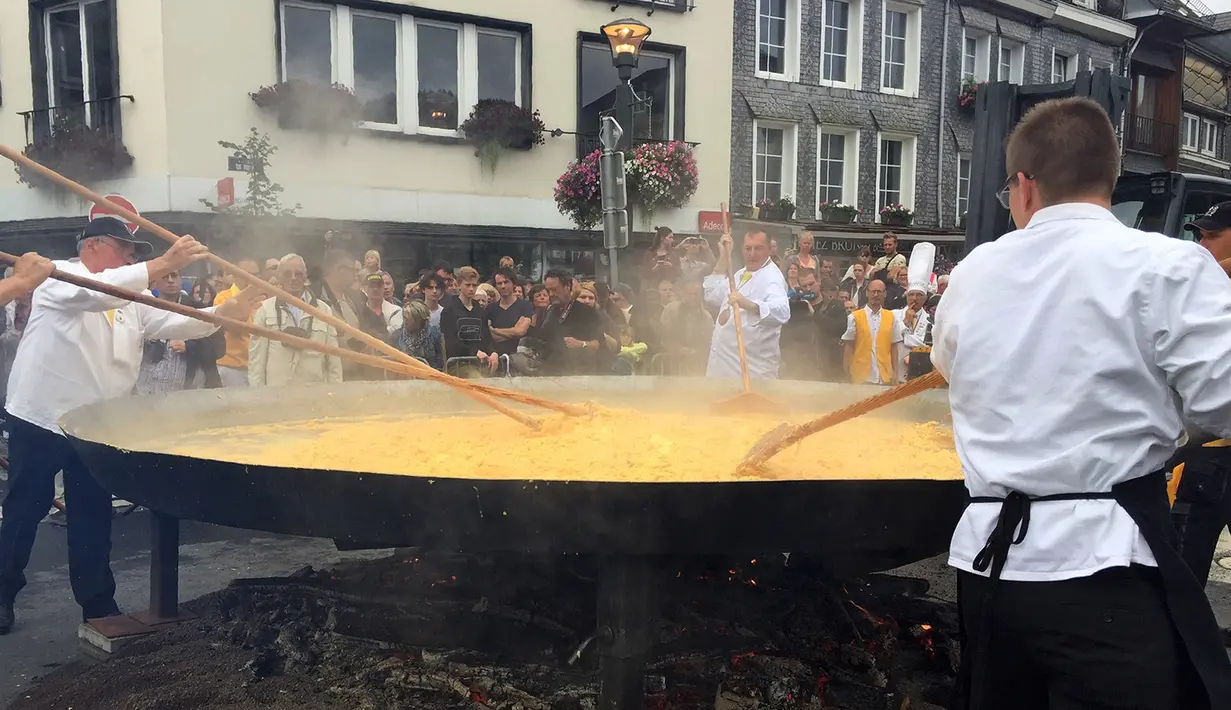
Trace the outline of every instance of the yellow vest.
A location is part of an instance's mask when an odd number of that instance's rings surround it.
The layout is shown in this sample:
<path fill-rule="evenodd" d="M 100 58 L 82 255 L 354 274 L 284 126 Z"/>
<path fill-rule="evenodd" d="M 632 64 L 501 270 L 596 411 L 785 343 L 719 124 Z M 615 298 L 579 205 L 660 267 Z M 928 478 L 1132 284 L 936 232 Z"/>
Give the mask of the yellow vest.
<path fill-rule="evenodd" d="M 855 329 L 854 350 L 851 362 L 851 381 L 856 384 L 861 384 L 867 381 L 871 373 L 872 360 L 874 351 L 867 309 L 857 309 L 853 314 Z M 892 341 L 894 321 L 894 313 L 882 307 L 880 325 L 878 331 L 875 352 L 879 376 L 882 383 L 889 383 L 893 373 Z"/>

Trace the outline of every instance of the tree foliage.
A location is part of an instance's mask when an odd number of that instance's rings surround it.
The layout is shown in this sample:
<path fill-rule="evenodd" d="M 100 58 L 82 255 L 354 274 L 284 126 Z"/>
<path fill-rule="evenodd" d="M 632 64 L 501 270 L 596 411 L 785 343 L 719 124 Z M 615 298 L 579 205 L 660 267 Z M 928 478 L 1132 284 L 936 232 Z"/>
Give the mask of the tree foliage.
<path fill-rule="evenodd" d="M 219 145 L 232 151 L 234 156 L 249 166 L 248 192 L 243 200 L 237 200 L 232 206 L 220 207 L 203 198 L 203 203 L 218 213 L 242 216 L 264 217 L 271 216 L 292 216 L 303 207 L 298 203 L 292 207 L 284 206 L 280 198 L 284 188 L 269 177 L 270 158 L 278 150 L 267 134 L 260 133 L 254 126 L 243 143 L 219 141 Z"/>

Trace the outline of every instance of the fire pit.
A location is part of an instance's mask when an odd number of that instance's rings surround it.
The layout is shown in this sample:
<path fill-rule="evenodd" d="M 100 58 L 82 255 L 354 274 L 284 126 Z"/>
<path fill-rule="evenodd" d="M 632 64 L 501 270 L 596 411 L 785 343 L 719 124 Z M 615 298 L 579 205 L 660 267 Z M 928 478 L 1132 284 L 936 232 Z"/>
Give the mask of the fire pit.
<path fill-rule="evenodd" d="M 278 533 L 332 538 L 347 546 L 396 547 L 411 546 L 450 551 L 589 555 L 598 560 L 598 622 L 594 640 L 602 657 L 602 709 L 641 707 L 646 654 L 651 642 L 653 557 L 663 555 L 761 555 L 768 551 L 790 551 L 820 561 L 832 577 L 843 577 L 893 567 L 941 553 L 965 502 L 961 480 L 801 480 L 673 483 L 572 482 L 366 474 L 316 469 L 306 460 L 302 468 L 256 466 L 164 453 L 155 443 L 170 436 L 226 424 L 240 425 L 368 415 L 373 412 L 475 412 L 477 405 L 451 391 L 426 383 L 402 382 L 291 389 L 211 390 L 100 403 L 68 413 L 61 424 L 95 475 L 116 495 L 160 512 L 164 528 L 179 517 Z M 617 378 L 516 379 L 508 384 L 564 401 L 595 401 L 606 406 L 678 411 L 730 396 L 731 383 L 699 379 Z M 871 388 L 804 382 L 766 382 L 764 393 L 792 402 L 807 402 L 820 411 L 838 408 L 877 391 Z M 947 410 L 943 394 L 916 396 L 886 412 L 907 422 L 939 420 Z M 173 560 L 173 540 L 155 548 L 155 559 Z M 165 569 L 154 581 L 168 582 Z"/>

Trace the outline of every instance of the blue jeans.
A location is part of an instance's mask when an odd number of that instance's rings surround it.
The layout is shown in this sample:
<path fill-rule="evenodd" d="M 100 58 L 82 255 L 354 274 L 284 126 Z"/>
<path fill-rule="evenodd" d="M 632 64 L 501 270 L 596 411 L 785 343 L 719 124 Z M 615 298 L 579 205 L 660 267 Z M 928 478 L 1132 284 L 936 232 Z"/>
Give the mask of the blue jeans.
<path fill-rule="evenodd" d="M 29 561 L 39 524 L 51 508 L 54 497 L 54 477 L 59 470 L 64 472 L 69 565 L 72 590 L 85 618 L 102 617 L 116 612 L 115 583 L 110 567 L 112 512 L 111 496 L 89 472 L 66 438 L 8 414 L 10 428 L 8 492 L 3 502 L 3 519 L 0 523 L 0 602 L 11 604 L 26 582 L 24 571 Z"/>

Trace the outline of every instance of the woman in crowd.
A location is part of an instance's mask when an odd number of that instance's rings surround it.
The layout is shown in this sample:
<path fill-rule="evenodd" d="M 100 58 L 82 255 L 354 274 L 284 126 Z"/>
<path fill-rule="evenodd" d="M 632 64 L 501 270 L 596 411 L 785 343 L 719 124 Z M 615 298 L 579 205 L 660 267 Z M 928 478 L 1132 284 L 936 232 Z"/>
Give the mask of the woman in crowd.
<path fill-rule="evenodd" d="M 480 283 L 476 290 L 475 300 L 484 310 L 489 304 L 499 301 L 500 297 L 498 291 L 489 283 Z"/>
<path fill-rule="evenodd" d="M 551 303 L 551 295 L 543 284 L 535 284 L 530 288 L 529 295 L 534 311 L 527 337 L 541 339 L 546 316 Z"/>
<path fill-rule="evenodd" d="M 654 288 L 665 279 L 673 281 L 680 276 L 680 260 L 677 251 L 674 247 L 674 235 L 671 229 L 664 227 L 657 227 L 654 241 L 645 253 L 641 270 L 642 289 Z"/>
<path fill-rule="evenodd" d="M 379 273 L 382 268 L 382 259 L 380 253 L 375 250 L 370 250 L 365 253 L 362 267 L 365 274 Z"/>
<path fill-rule="evenodd" d="M 788 293 L 790 296 L 799 291 L 800 277 L 799 279 L 800 269 L 798 263 L 794 263 L 788 260 L 786 268 L 786 277 Z"/>
<path fill-rule="evenodd" d="M 425 304 L 421 301 L 407 301 L 403 309 L 403 325 L 391 338 L 391 343 L 404 353 L 423 360 L 437 370 L 443 370 L 444 365 L 443 352 L 443 341 L 440 329 L 430 323 L 430 314 Z"/>
<path fill-rule="evenodd" d="M 198 303 L 211 305 L 214 304 L 217 294 L 211 284 L 206 279 L 198 279 L 193 286 L 191 290 L 191 294 L 192 300 Z"/>
<path fill-rule="evenodd" d="M 785 264 L 788 269 L 793 265 L 797 267 L 798 274 L 802 275 L 804 271 L 811 270 L 819 276 L 820 261 L 813 255 L 815 244 L 814 235 L 810 232 L 803 232 L 799 237 L 797 251 L 791 252 L 787 257 Z"/>
<path fill-rule="evenodd" d="M 617 360 L 615 354 L 619 352 L 619 333 L 624 324 L 618 323 L 609 316 L 605 309 L 599 306 L 598 291 L 595 282 L 584 282 L 578 285 L 579 290 L 576 296 L 576 304 L 593 309 L 597 312 L 601 326 L 606 347 L 595 353 L 597 372 L 602 373 L 612 372 Z M 626 370 L 621 374 L 630 374 Z"/>

